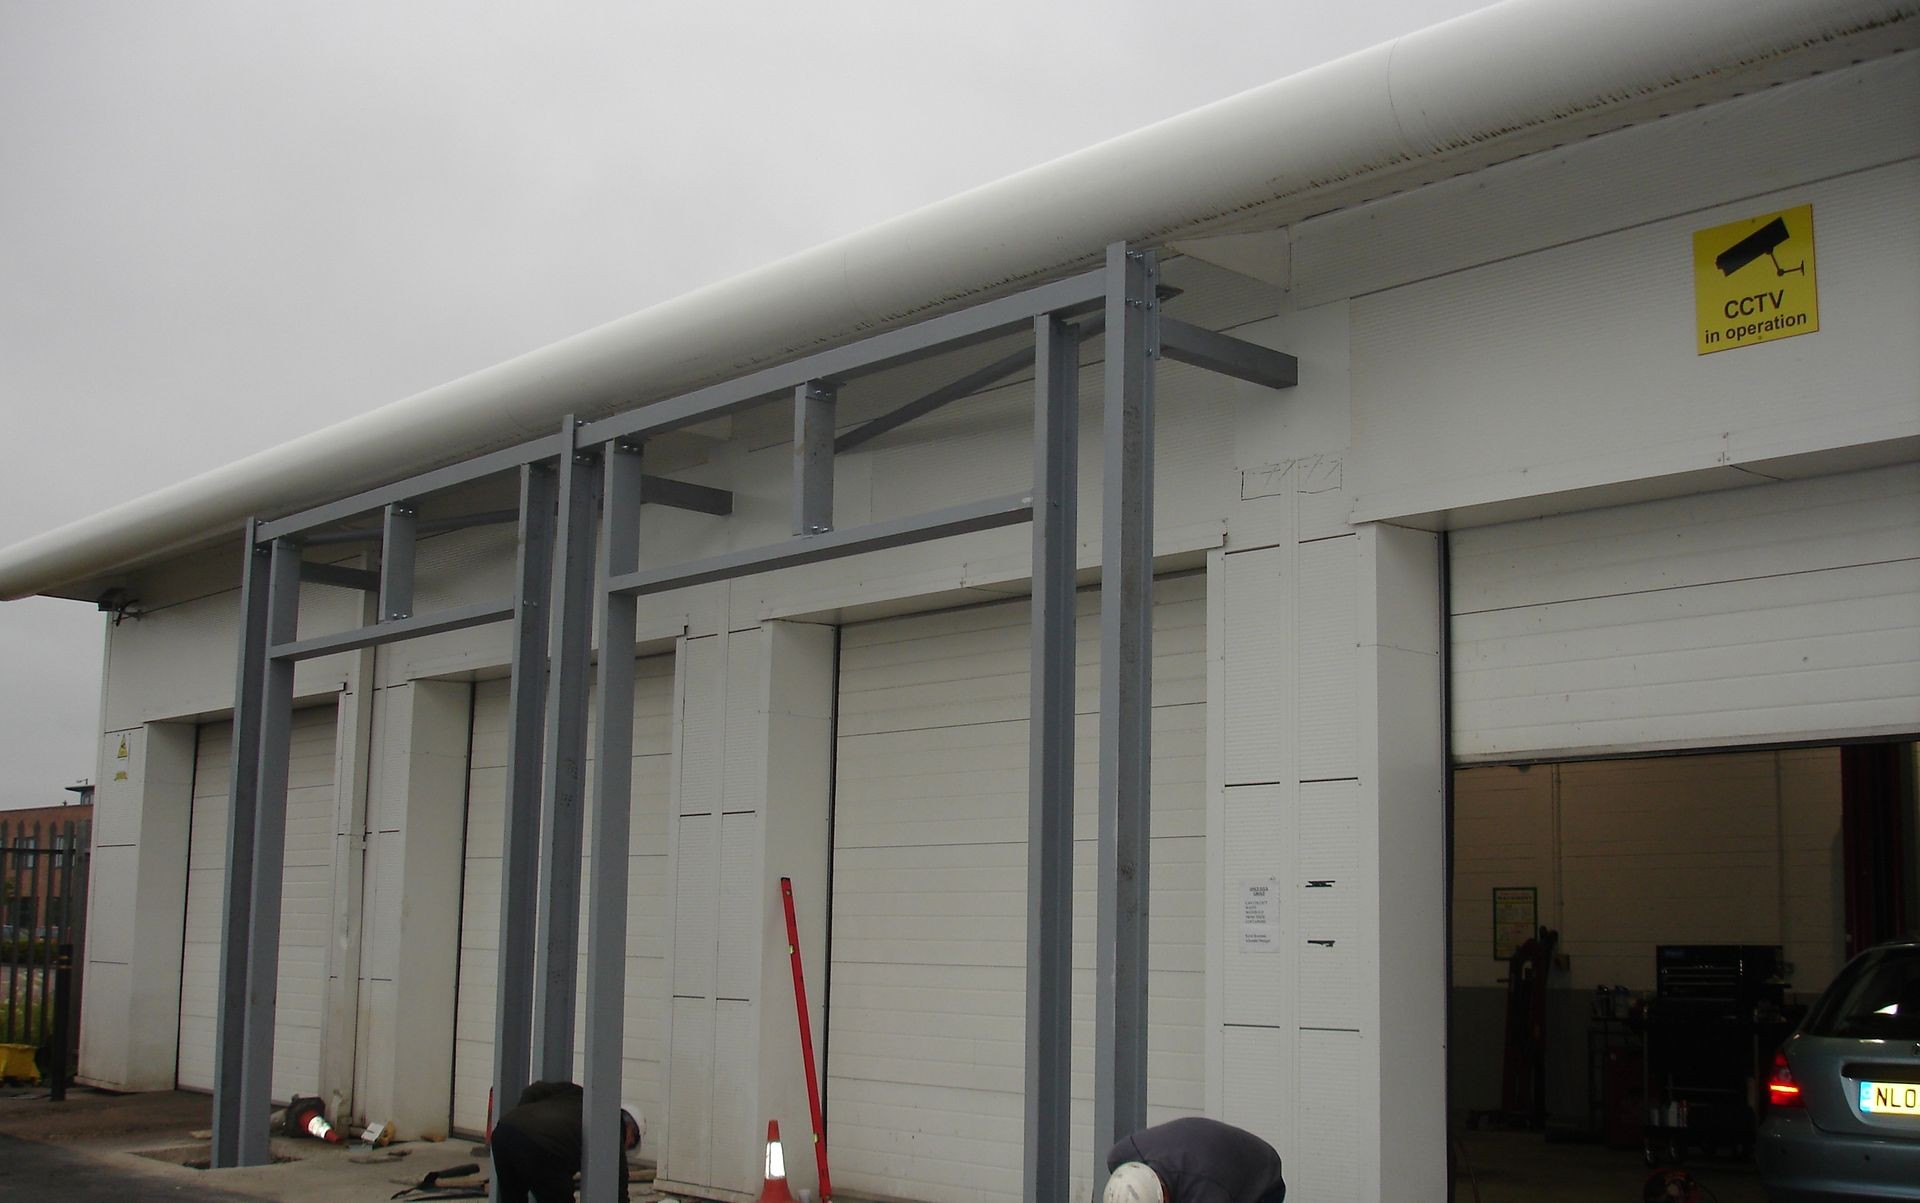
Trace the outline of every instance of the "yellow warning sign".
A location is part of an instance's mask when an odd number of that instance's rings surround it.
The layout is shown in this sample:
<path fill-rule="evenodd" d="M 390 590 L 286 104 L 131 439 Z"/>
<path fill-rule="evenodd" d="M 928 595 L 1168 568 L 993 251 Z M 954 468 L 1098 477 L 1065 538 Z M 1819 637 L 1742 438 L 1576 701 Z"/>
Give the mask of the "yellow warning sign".
<path fill-rule="evenodd" d="M 1812 206 L 1804 205 L 1694 232 L 1693 236 L 1697 353 L 1705 354 L 1811 333 L 1819 329 Z"/>

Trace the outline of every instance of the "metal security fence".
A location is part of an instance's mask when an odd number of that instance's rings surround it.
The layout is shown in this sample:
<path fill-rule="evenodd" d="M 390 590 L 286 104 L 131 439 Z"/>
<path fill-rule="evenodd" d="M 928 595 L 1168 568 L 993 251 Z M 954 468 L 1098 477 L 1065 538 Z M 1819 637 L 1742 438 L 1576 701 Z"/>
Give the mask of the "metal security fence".
<path fill-rule="evenodd" d="M 78 1052 L 79 976 L 91 841 L 91 822 L 8 821 L 0 817 L 0 1078 L 17 1081 L 49 1081 L 56 1099 L 62 1097 Z"/>

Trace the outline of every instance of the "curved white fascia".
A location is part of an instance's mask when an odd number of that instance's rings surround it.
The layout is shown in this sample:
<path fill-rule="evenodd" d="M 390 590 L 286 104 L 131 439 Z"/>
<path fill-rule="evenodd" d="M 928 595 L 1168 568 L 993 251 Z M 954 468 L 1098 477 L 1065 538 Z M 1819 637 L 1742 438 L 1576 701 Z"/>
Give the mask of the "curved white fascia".
<path fill-rule="evenodd" d="M 1599 6 L 1588 0 L 1510 0 L 1106 142 L 680 297 L 150 494 L 0 551 L 0 598 L 19 598 L 148 561 L 235 527 L 249 514 L 272 516 L 550 430 L 566 412 L 595 417 L 1090 265 L 1111 240 L 1165 241 L 1176 235 L 1270 227 L 1621 126 L 1920 45 L 1920 0 L 1638 0 Z"/>

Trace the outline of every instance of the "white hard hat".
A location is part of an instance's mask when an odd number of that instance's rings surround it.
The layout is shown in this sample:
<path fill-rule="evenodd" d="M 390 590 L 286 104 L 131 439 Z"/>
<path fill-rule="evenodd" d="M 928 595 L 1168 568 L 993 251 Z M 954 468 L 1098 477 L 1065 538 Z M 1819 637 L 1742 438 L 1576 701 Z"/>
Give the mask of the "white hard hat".
<path fill-rule="evenodd" d="M 1113 1171 L 1105 1187 L 1102 1203 L 1167 1203 L 1164 1188 L 1156 1173 L 1147 1165 L 1138 1161 L 1123 1163 Z"/>

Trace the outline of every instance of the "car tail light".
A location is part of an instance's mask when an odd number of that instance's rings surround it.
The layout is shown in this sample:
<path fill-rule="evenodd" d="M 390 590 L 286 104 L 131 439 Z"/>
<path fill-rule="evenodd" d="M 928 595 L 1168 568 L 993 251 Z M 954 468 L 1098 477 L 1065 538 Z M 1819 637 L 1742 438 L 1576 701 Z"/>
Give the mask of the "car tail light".
<path fill-rule="evenodd" d="M 1794 1078 L 1784 1050 L 1777 1050 L 1773 1060 L 1772 1071 L 1767 1084 L 1769 1104 L 1774 1107 L 1796 1108 L 1804 1106 L 1801 1089 Z"/>

